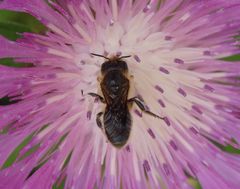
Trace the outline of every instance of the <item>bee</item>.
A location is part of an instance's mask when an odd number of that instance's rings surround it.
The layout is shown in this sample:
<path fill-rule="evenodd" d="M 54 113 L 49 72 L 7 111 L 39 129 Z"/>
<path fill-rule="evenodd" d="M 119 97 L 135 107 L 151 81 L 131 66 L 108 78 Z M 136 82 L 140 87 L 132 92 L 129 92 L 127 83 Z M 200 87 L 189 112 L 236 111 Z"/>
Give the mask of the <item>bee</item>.
<path fill-rule="evenodd" d="M 87 94 L 98 99 L 103 103 L 106 104 L 105 110 L 103 112 L 99 112 L 96 117 L 96 122 L 99 128 L 103 130 L 111 144 L 117 148 L 123 147 L 127 142 L 129 138 L 131 129 L 132 123 L 131 115 L 129 111 L 129 107 L 134 103 L 144 112 L 150 115 L 160 119 L 165 119 L 153 113 L 144 105 L 142 99 L 135 97 L 128 99 L 128 95 L 130 86 L 130 82 L 128 78 L 128 65 L 123 59 L 131 56 L 116 56 L 112 58 L 109 58 L 102 55 L 91 53 L 91 55 L 105 58 L 106 60 L 101 66 L 101 72 L 102 78 L 100 82 L 100 86 L 103 96 L 95 93 L 89 93 Z M 101 120 L 102 115 L 103 119 Z"/>

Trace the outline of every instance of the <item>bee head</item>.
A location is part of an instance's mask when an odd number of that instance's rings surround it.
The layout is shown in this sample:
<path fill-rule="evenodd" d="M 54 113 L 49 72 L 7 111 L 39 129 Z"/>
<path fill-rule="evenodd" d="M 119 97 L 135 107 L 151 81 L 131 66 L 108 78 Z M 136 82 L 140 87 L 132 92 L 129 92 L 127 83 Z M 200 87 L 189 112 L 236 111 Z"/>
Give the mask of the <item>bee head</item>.
<path fill-rule="evenodd" d="M 112 59 L 114 60 L 107 61 L 102 64 L 101 68 L 101 72 L 102 74 L 106 74 L 108 72 L 113 70 L 117 70 L 123 73 L 126 73 L 128 71 L 128 67 L 126 62 L 118 59 Z"/>
<path fill-rule="evenodd" d="M 108 60 L 104 62 L 101 67 L 101 73 L 103 74 L 105 74 L 109 71 L 114 70 L 118 70 L 125 73 L 126 72 L 128 71 L 128 67 L 126 62 L 121 59 L 127 58 L 132 56 L 115 56 L 111 58 L 106 57 L 102 55 L 91 53 L 91 55 L 96 56 L 98 56 L 106 59 Z"/>

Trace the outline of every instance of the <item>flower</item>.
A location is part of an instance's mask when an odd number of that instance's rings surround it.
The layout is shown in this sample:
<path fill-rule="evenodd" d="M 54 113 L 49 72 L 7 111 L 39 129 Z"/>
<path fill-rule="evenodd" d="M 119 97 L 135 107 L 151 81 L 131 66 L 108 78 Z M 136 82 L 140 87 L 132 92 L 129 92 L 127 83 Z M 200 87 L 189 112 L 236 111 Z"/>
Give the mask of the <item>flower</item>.
<path fill-rule="evenodd" d="M 214 143 L 233 146 L 239 149 L 240 135 L 240 104 L 239 97 L 240 83 L 238 77 L 240 73 L 240 62 L 226 62 L 221 58 L 239 53 L 239 42 L 234 36 L 238 35 L 240 23 L 240 0 L 153 0 L 149 1 L 139 0 L 60 0 L 54 1 L 34 0 L 3 0 L 0 4 L 0 8 L 31 13 L 49 29 L 45 34 L 24 33 L 18 41 L 10 41 L 1 36 L 0 41 L 0 58 L 12 57 L 18 62 L 30 63 L 30 66 L 19 68 L 0 66 L 0 97 L 9 97 L 11 104 L 0 107 L 0 121 L 1 137 L 0 162 L 2 166 L 0 174 L 0 188 L 40 188 L 51 188 L 65 182 L 65 188 L 78 189 L 108 188 L 141 189 L 152 188 L 184 189 L 193 188 L 188 182 L 189 176 L 197 179 L 204 189 L 237 189 L 240 185 L 240 155 L 227 153 L 218 148 Z M 132 123 L 131 135 L 125 147 L 117 149 L 108 142 L 106 137 L 96 123 L 96 114 L 104 109 L 104 105 L 85 94 L 89 92 L 99 93 L 99 83 L 97 78 L 104 58 L 93 56 L 89 53 L 97 53 L 108 57 L 119 55 L 132 55 L 125 60 L 133 77 L 131 84 L 131 95 L 140 95 L 151 111 L 165 118 L 161 120 L 140 112 L 137 106 L 131 107 Z"/>

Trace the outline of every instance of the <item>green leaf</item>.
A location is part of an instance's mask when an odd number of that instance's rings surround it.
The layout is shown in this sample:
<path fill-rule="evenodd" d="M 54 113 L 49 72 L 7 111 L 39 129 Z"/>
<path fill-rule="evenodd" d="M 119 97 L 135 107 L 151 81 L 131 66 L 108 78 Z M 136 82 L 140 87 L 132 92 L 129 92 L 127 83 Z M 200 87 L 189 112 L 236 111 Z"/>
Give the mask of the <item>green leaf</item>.
<path fill-rule="evenodd" d="M 20 34 L 24 32 L 42 33 L 42 32 L 46 31 L 46 27 L 42 24 L 34 17 L 26 13 L 21 12 L 17 12 L 4 10 L 0 10 L 0 34 L 10 39 L 11 40 L 15 40 L 20 37 Z"/>
<path fill-rule="evenodd" d="M 1 169 L 4 169 L 12 165 L 16 160 L 19 155 L 20 151 L 31 141 L 35 133 L 33 133 L 31 134 L 24 139 L 13 151 L 8 157 L 7 159 L 2 166 Z"/>
<path fill-rule="evenodd" d="M 40 159 L 39 162 L 43 162 L 44 161 L 50 157 L 51 157 L 51 156 L 54 152 L 58 150 L 59 147 L 66 138 L 68 134 L 69 133 L 65 133 L 62 137 L 47 150 L 48 151 L 44 153 Z"/>
<path fill-rule="evenodd" d="M 1 59 L 0 60 L 0 65 L 2 65 L 10 67 L 16 67 L 20 68 L 23 67 L 33 67 L 33 64 L 31 63 L 15 62 L 13 58 L 3 58 Z"/>
<path fill-rule="evenodd" d="M 38 144 L 32 147 L 28 150 L 20 157 L 19 157 L 17 161 L 21 161 L 29 156 L 34 153 L 39 149 L 40 145 L 41 144 Z"/>
<path fill-rule="evenodd" d="M 64 189 L 65 184 L 66 180 L 66 176 L 64 179 L 60 180 L 60 184 L 59 181 L 59 179 L 53 184 L 52 189 Z"/>
<path fill-rule="evenodd" d="M 20 99 L 16 99 L 12 100 L 12 98 L 8 96 L 4 96 L 6 97 L 0 98 L 0 106 L 4 106 L 16 103 L 20 101 Z"/>
<path fill-rule="evenodd" d="M 220 60 L 229 61 L 240 61 L 240 54 L 236 54 L 238 55 L 234 55 L 220 59 Z"/>
<path fill-rule="evenodd" d="M 193 178 L 191 176 L 188 180 L 188 182 L 193 188 L 198 189 L 202 189 L 202 188 L 199 182 L 197 182 L 199 181 Z"/>

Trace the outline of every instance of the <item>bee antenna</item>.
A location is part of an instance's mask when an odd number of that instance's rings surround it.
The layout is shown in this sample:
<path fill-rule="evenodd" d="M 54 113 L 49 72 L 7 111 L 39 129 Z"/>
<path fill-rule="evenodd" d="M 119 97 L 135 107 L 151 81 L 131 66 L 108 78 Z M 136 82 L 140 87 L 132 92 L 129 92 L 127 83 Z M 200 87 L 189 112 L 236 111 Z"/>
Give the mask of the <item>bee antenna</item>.
<path fill-rule="evenodd" d="M 102 55 L 97 54 L 93 53 L 90 53 L 91 55 L 100 57 L 104 58 L 108 60 L 111 60 L 109 58 Z"/>
<path fill-rule="evenodd" d="M 123 56 L 119 57 L 119 59 L 128 58 L 132 56 L 130 55 L 126 55 L 128 56 Z"/>

